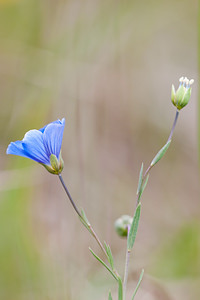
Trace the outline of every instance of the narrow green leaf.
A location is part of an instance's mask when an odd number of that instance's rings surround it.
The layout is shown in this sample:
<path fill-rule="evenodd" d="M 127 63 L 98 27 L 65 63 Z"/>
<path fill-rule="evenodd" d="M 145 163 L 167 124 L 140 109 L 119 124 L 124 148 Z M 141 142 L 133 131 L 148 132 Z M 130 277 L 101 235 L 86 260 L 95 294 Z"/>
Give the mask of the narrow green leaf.
<path fill-rule="evenodd" d="M 141 187 L 138 199 L 138 204 L 140 200 L 140 199 L 147 184 L 149 178 L 149 174 L 148 174 L 145 181 Z"/>
<path fill-rule="evenodd" d="M 110 266 L 107 266 L 105 262 L 98 257 L 93 251 L 90 247 L 89 249 L 90 251 L 97 260 L 109 271 L 114 278 L 118 281 L 118 278 L 114 273 L 109 267 Z"/>
<path fill-rule="evenodd" d="M 82 217 L 79 217 L 79 218 L 82 223 L 91 234 L 91 231 L 89 227 L 85 221 L 86 220 L 82 219 Z"/>
<path fill-rule="evenodd" d="M 136 287 L 133 295 L 131 300 L 134 300 L 134 298 L 141 283 L 143 276 L 144 272 L 144 268 L 141 273 Z"/>
<path fill-rule="evenodd" d="M 127 244 L 127 250 L 130 251 L 133 247 L 135 240 L 136 236 L 139 223 L 141 207 L 141 203 L 139 203 L 136 209 L 131 226 L 128 237 Z"/>
<path fill-rule="evenodd" d="M 139 194 L 141 189 L 142 183 L 143 179 L 142 181 L 143 177 L 143 163 L 142 163 L 139 176 L 139 180 L 137 190 L 137 196 Z"/>
<path fill-rule="evenodd" d="M 110 291 L 109 290 L 109 295 L 108 300 L 112 300 L 112 296 Z"/>
<path fill-rule="evenodd" d="M 110 264 L 112 270 L 114 270 L 114 261 L 111 250 L 109 245 L 106 244 L 106 242 L 104 242 L 105 248 L 108 258 L 108 260 Z"/>
<path fill-rule="evenodd" d="M 90 224 L 85 213 L 83 209 L 81 209 L 81 215 L 83 219 L 88 226 L 90 226 Z"/>
<path fill-rule="evenodd" d="M 123 287 L 121 278 L 119 276 L 118 281 L 118 300 L 123 300 Z"/>
<path fill-rule="evenodd" d="M 90 233 L 92 233 L 90 228 L 90 224 L 86 216 L 84 211 L 83 210 L 82 208 L 81 210 L 81 216 L 79 218 L 82 223 Z"/>
<path fill-rule="evenodd" d="M 151 167 L 155 165 L 164 155 L 170 145 L 171 141 L 170 139 L 160 150 L 156 155 L 152 161 L 151 163 Z"/>

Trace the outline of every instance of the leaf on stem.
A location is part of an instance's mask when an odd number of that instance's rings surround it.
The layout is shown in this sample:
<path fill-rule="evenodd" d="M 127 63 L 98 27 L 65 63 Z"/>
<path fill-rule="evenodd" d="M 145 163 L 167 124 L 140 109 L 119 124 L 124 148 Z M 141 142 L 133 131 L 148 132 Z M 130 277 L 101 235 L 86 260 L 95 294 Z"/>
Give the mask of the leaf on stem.
<path fill-rule="evenodd" d="M 90 224 L 83 209 L 81 209 L 81 213 L 80 220 L 82 223 L 87 229 L 90 233 L 92 233 L 90 228 Z"/>
<path fill-rule="evenodd" d="M 137 191 L 137 196 L 139 194 L 141 189 L 143 178 L 143 163 L 142 163 L 140 171 L 138 184 Z"/>
<path fill-rule="evenodd" d="M 143 276 L 144 272 L 144 268 L 141 273 L 136 287 L 133 295 L 131 300 L 134 300 L 134 298 L 141 283 Z"/>
<path fill-rule="evenodd" d="M 131 226 L 128 237 L 127 244 L 127 250 L 130 252 L 133 247 L 135 240 L 136 236 L 139 223 L 141 207 L 141 203 L 139 203 L 136 209 Z"/>
<path fill-rule="evenodd" d="M 156 155 L 152 161 L 151 163 L 151 167 L 152 167 L 163 157 L 167 150 L 170 145 L 171 141 L 170 139 L 160 150 Z"/>
<path fill-rule="evenodd" d="M 139 202 L 141 197 L 147 184 L 149 178 L 149 174 L 148 174 L 145 181 L 142 185 L 140 189 L 138 199 L 138 204 Z"/>
<path fill-rule="evenodd" d="M 118 281 L 118 300 L 123 300 L 123 287 L 121 278 L 119 276 Z"/>
<path fill-rule="evenodd" d="M 107 254 L 108 260 L 110 264 L 112 270 L 114 270 L 114 261 L 112 253 L 109 245 L 106 244 L 106 242 L 104 242 L 105 249 Z"/>
<path fill-rule="evenodd" d="M 110 266 L 106 265 L 106 263 L 102 260 L 95 254 L 91 248 L 89 248 L 90 251 L 97 260 L 109 271 L 114 278 L 118 281 L 118 278 L 114 273 L 109 267 Z"/>
<path fill-rule="evenodd" d="M 90 226 L 90 224 L 83 209 L 81 209 L 81 215 L 83 219 L 88 226 Z"/>
<path fill-rule="evenodd" d="M 110 290 L 109 293 L 108 300 L 112 300 L 112 296 Z"/>

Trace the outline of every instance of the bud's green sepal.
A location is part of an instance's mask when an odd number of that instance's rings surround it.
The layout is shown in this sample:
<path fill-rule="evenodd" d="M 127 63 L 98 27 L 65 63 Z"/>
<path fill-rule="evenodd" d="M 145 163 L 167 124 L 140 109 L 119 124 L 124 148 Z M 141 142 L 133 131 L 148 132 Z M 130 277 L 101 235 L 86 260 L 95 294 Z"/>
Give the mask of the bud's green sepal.
<path fill-rule="evenodd" d="M 122 237 L 127 237 L 128 233 L 128 227 L 130 227 L 132 223 L 133 219 L 133 218 L 127 215 L 122 215 L 121 217 L 116 220 L 114 225 L 115 227 L 115 229 L 118 235 Z"/>
<path fill-rule="evenodd" d="M 175 89 L 174 85 L 172 85 L 171 96 L 172 103 L 176 106 L 178 110 L 180 110 L 185 106 L 187 105 L 190 99 L 191 95 L 191 84 L 193 84 L 194 80 L 192 79 L 190 80 L 186 78 L 188 77 L 182 77 L 179 79 L 180 85 L 176 92 Z"/>
<path fill-rule="evenodd" d="M 59 160 L 57 158 L 54 154 L 51 154 L 50 159 L 50 164 L 52 165 L 48 165 L 42 164 L 47 170 L 49 172 L 52 174 L 59 175 L 62 171 L 64 167 L 64 162 L 60 153 Z"/>

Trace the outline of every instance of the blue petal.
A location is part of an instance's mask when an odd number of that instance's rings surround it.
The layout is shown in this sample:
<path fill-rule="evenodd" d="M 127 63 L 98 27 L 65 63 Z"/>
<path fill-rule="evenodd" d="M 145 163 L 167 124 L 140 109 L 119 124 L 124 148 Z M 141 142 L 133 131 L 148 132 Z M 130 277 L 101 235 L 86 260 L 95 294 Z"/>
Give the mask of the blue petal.
<path fill-rule="evenodd" d="M 49 124 L 46 125 L 40 129 L 38 130 L 41 131 L 43 134 L 44 132 L 46 127 L 51 124 L 62 124 L 62 123 L 64 119 L 63 118 L 61 122 L 58 118 L 58 120 L 54 121 Z"/>
<path fill-rule="evenodd" d="M 31 130 L 26 133 L 22 142 L 22 146 L 26 154 L 29 155 L 30 158 L 40 163 L 46 164 L 50 164 L 50 162 L 49 155 L 48 155 L 44 146 L 43 139 L 43 135 L 41 131 L 37 130 L 33 129 L 35 130 Z"/>
<path fill-rule="evenodd" d="M 11 142 L 8 147 L 6 152 L 7 154 L 11 154 L 25 157 L 29 158 L 33 159 L 32 158 L 28 153 L 27 154 L 23 148 L 22 143 L 22 141 L 17 141 L 15 142 Z"/>
<path fill-rule="evenodd" d="M 57 155 L 55 156 L 59 159 L 60 152 L 62 143 L 64 128 L 65 124 L 65 120 L 64 117 L 61 121 L 59 120 L 58 120 L 47 125 L 44 131 L 43 136 L 44 144 L 46 151 L 49 156 L 52 154 Z"/>

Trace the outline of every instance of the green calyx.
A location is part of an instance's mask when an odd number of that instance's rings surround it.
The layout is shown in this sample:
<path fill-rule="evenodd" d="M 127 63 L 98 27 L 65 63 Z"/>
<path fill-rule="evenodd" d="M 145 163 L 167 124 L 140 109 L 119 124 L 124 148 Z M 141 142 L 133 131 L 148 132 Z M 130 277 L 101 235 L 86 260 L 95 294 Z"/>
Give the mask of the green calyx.
<path fill-rule="evenodd" d="M 50 165 L 41 164 L 48 170 L 46 171 L 50 172 L 52 174 L 59 175 L 62 171 L 64 167 L 64 162 L 60 153 L 59 160 L 57 158 L 54 154 L 51 154 L 50 159 Z"/>
<path fill-rule="evenodd" d="M 188 77 L 182 77 L 178 80 L 180 81 L 180 85 L 176 92 L 175 89 L 174 85 L 172 85 L 171 94 L 171 100 L 174 105 L 175 106 L 176 106 L 178 110 L 180 110 L 185 106 L 187 105 L 190 99 L 191 95 L 191 84 L 193 84 L 194 80 L 192 79 L 190 80 L 186 78 Z"/>

